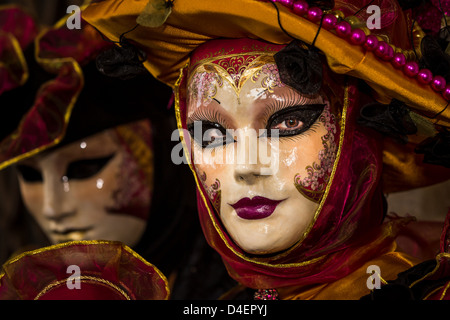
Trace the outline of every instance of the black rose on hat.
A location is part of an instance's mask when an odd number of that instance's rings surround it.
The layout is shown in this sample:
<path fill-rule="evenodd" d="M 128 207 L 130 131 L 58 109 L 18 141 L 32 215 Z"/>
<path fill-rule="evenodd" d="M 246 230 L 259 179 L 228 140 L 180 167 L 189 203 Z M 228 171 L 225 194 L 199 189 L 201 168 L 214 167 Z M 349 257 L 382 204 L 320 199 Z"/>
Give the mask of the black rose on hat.
<path fill-rule="evenodd" d="M 447 168 L 450 168 L 450 131 L 442 131 L 435 136 L 431 138 L 425 140 L 417 146 L 415 152 L 419 154 L 424 154 L 423 162 L 430 164 L 441 165 Z"/>
<path fill-rule="evenodd" d="M 121 38 L 120 42 L 121 46 L 115 46 L 108 50 L 106 50 L 97 56 L 96 61 L 98 70 L 103 74 L 110 77 L 126 80 L 133 78 L 139 75 L 143 75 L 148 72 L 145 68 L 143 64 L 147 57 L 145 53 L 127 41 L 125 38 Z"/>
<path fill-rule="evenodd" d="M 408 136 L 417 133 L 417 128 L 411 117 L 409 108 L 401 101 L 393 99 L 389 105 L 385 105 L 380 103 L 372 103 L 362 107 L 360 113 L 360 117 L 357 121 L 358 124 L 374 129 L 382 133 L 383 135 L 391 137 L 399 143 L 404 144 L 408 143 Z"/>
<path fill-rule="evenodd" d="M 318 93 L 322 85 L 322 64 L 317 49 L 309 46 L 297 40 L 294 40 L 286 47 L 274 55 L 275 61 L 279 71 L 281 81 L 299 92 L 303 94 L 313 95 Z"/>

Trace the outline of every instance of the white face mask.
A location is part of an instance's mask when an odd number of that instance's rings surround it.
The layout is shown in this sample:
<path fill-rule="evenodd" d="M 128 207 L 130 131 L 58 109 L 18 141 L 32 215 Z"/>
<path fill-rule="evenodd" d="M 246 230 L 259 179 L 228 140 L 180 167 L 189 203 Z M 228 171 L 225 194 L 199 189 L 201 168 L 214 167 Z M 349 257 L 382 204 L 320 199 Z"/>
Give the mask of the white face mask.
<path fill-rule="evenodd" d="M 51 151 L 27 159 L 18 164 L 20 189 L 26 207 L 41 227 L 52 243 L 56 243 L 74 240 L 109 240 L 120 241 L 130 246 L 134 246 L 142 236 L 146 227 L 151 198 L 152 184 L 145 181 L 139 164 L 125 145 L 118 140 L 120 136 L 114 128 L 105 131 Z M 153 165 L 150 159 L 146 159 L 151 170 L 153 173 Z M 141 215 L 135 214 L 136 210 L 141 211 Z"/>
<path fill-rule="evenodd" d="M 256 254 L 274 253 L 287 249 L 299 241 L 310 226 L 318 206 L 318 200 L 324 189 L 334 161 L 335 147 L 333 132 L 336 128 L 330 115 L 328 102 L 323 96 L 305 97 L 279 82 L 278 68 L 272 63 L 268 63 L 242 76 L 247 76 L 247 80 L 238 87 L 234 86 L 233 78 L 218 67 L 219 73 L 211 71 L 212 67 L 198 68 L 189 79 L 188 86 L 187 113 L 187 123 L 193 139 L 192 150 L 195 168 L 212 203 L 231 238 L 245 251 Z M 259 153 L 252 158 L 257 160 L 251 163 L 252 153 L 259 152 L 254 146 L 264 141 L 270 145 L 266 148 L 271 149 L 272 157 L 278 159 L 276 170 L 261 171 L 269 165 L 262 163 Z M 259 129 L 278 129 L 279 137 L 276 141 L 260 136 Z M 245 162 L 241 163 L 219 159 L 230 152 L 235 155 L 243 151 Z M 194 121 L 201 121 L 203 128 L 199 142 L 192 130 Z M 256 130 L 256 139 L 254 144 L 246 142 L 245 134 Z M 241 130 L 233 137 L 225 136 L 225 129 Z M 216 144 L 222 140 L 228 142 Z"/>

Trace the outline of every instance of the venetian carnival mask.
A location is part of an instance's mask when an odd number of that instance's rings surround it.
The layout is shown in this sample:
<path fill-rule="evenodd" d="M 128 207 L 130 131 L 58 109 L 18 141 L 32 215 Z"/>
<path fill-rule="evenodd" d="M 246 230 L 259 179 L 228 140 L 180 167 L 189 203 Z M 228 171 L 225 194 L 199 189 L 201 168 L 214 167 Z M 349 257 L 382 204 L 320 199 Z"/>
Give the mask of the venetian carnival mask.
<path fill-rule="evenodd" d="M 336 120 L 330 109 L 330 102 L 322 91 L 313 95 L 303 94 L 281 82 L 279 72 L 272 54 L 259 52 L 205 59 L 191 68 L 187 82 L 187 126 L 193 141 L 191 148 L 195 169 L 211 202 L 225 228 L 235 243 L 245 251 L 254 254 L 270 254 L 288 249 L 300 240 L 310 228 L 331 173 L 336 155 Z"/>
<path fill-rule="evenodd" d="M 56 243 L 74 240 L 92 240 L 96 239 L 120 241 L 130 246 L 135 245 L 143 234 L 146 227 L 150 206 L 153 181 L 153 159 L 150 140 L 150 124 L 147 119 L 113 128 L 111 128 L 78 141 L 42 153 L 24 160 L 18 164 L 20 189 L 26 207 L 41 227 L 52 243 Z"/>

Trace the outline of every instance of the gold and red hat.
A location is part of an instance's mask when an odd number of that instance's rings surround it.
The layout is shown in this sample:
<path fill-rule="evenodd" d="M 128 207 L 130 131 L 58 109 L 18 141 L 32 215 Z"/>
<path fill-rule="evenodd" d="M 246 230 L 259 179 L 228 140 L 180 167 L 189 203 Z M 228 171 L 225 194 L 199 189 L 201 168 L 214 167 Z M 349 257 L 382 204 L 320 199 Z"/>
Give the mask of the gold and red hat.
<path fill-rule="evenodd" d="M 148 262 L 130 248 L 119 242 L 91 240 L 93 241 L 76 241 L 63 243 L 26 252 L 12 258 L 4 264 L 0 274 L 0 300 L 167 300 L 170 294 L 167 279 L 156 267 Z"/>
<path fill-rule="evenodd" d="M 380 29 L 369 30 L 361 21 L 365 21 L 370 15 L 363 9 L 368 1 L 308 1 L 285 1 L 233 0 L 225 4 L 205 1 L 172 1 L 156 0 L 124 1 L 120 3 L 110 0 L 93 1 L 82 16 L 111 39 L 119 40 L 120 35 L 136 26 L 136 19 L 146 14 L 146 9 L 154 3 L 166 3 L 170 8 L 170 13 L 164 23 L 157 27 L 146 27 L 144 18 L 138 19 L 142 25 L 126 36 L 149 54 L 145 64 L 152 73 L 167 84 L 174 86 L 179 74 L 179 70 L 188 62 L 190 53 L 197 47 L 209 40 L 217 38 L 247 38 L 258 39 L 277 44 L 287 44 L 294 38 L 314 45 L 325 54 L 330 68 L 337 73 L 350 75 L 364 80 L 386 100 L 396 98 L 429 115 L 442 110 L 450 98 L 450 87 L 436 82 L 436 91 L 430 79 L 425 79 L 428 85 L 424 86 L 419 78 L 424 76 L 414 63 L 420 58 L 420 42 L 425 34 L 417 23 L 412 25 L 412 12 L 403 11 L 396 1 L 371 1 L 370 5 L 378 5 L 383 11 L 381 18 L 382 24 Z M 445 116 L 441 114 L 439 123 L 448 124 L 450 111 L 445 111 Z M 274 7 L 271 2 L 276 3 L 279 11 L 279 21 Z M 329 2 L 325 11 L 318 5 Z M 412 32 L 413 40 L 405 37 L 408 32 Z M 323 28 L 319 33 L 319 24 Z"/>
<path fill-rule="evenodd" d="M 436 24 L 424 15 L 419 19 L 414 11 L 404 3 L 402 8 L 398 1 L 358 1 L 354 0 L 320 1 L 294 1 L 234 0 L 223 2 L 176 0 L 145 0 L 130 1 L 94 0 L 83 12 L 83 17 L 111 40 L 118 41 L 126 32 L 126 38 L 147 55 L 145 66 L 155 77 L 176 89 L 180 71 L 189 63 L 192 51 L 210 40 L 224 38 L 247 38 L 285 45 L 296 39 L 312 44 L 324 54 L 329 68 L 334 72 L 362 80 L 369 86 L 372 96 L 380 103 L 388 105 L 392 101 L 399 101 L 409 107 L 421 135 L 410 134 L 408 144 L 398 144 L 386 139 L 383 154 L 385 167 L 383 180 L 385 192 L 401 191 L 428 185 L 446 180 L 450 177 L 450 171 L 442 167 L 423 163 L 424 156 L 414 152 L 418 144 L 426 138 L 438 134 L 437 128 L 445 131 L 450 125 L 450 110 L 447 106 L 450 99 L 450 83 L 441 75 L 419 64 L 423 49 L 422 41 L 426 34 L 417 22 L 428 25 L 436 32 Z M 380 10 L 380 29 L 369 30 L 365 23 L 372 13 L 366 11 L 368 5 L 376 5 Z M 434 17 L 436 5 L 426 13 Z"/>

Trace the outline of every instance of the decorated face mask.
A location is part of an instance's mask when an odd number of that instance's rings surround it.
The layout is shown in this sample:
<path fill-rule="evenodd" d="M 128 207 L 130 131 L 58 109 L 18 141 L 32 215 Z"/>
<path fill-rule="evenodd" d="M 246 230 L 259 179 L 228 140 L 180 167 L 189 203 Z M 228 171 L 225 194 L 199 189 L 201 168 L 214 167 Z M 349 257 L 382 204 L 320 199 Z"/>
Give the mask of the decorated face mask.
<path fill-rule="evenodd" d="M 370 240 L 379 237 L 377 226 L 384 219 L 379 181 L 381 155 L 377 140 L 354 125 L 359 109 L 353 84 L 330 73 L 319 56 L 310 48 L 293 43 L 286 46 L 246 39 L 216 39 L 198 47 L 192 55 L 188 68 L 184 69 L 176 86 L 176 115 L 187 157 L 197 183 L 198 207 L 200 220 L 207 242 L 222 255 L 231 277 L 251 288 L 273 288 L 301 283 L 308 284 L 315 283 L 316 274 L 326 276 L 333 268 L 333 273 L 346 274 L 348 265 L 355 265 L 362 255 L 371 255 L 392 238 L 389 232 L 380 237 L 378 242 Z M 371 243 L 358 253 L 349 244 L 359 242 L 362 236 Z"/>
<path fill-rule="evenodd" d="M 150 137 L 150 123 L 146 120 L 113 128 L 61 147 L 25 160 L 18 164 L 20 189 L 26 206 L 53 244 L 73 240 L 90 240 L 99 239 L 120 241 L 130 246 L 136 245 L 145 230 L 150 206 L 153 180 L 153 167 Z"/>
<path fill-rule="evenodd" d="M 187 82 L 187 127 L 193 140 L 191 148 L 196 171 L 209 198 L 231 238 L 246 252 L 254 254 L 276 253 L 287 249 L 302 239 L 309 229 L 330 176 L 336 154 L 336 120 L 330 109 L 330 103 L 324 94 L 304 95 L 281 82 L 279 72 L 272 55 L 252 53 L 201 61 L 191 72 Z"/>

